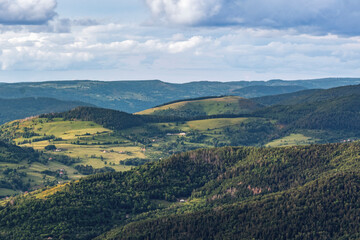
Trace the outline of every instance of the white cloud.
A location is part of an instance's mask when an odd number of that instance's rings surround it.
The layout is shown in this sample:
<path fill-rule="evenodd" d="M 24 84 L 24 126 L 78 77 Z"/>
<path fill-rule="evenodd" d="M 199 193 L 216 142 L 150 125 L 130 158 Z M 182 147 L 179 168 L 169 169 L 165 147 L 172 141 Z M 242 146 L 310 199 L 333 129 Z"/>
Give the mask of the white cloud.
<path fill-rule="evenodd" d="M 18 25 L 25 24 L 44 24 L 50 20 L 56 15 L 55 10 L 57 4 L 55 0 L 0 0 L 0 24 Z"/>
<path fill-rule="evenodd" d="M 6 30 L 0 36 L 0 64 L 2 70 L 54 70 L 78 68 L 107 68 L 116 67 L 120 61 L 126 61 L 126 59 L 137 56 L 136 59 L 143 59 L 149 56 L 155 55 L 180 54 L 194 49 L 208 40 L 200 36 L 194 36 L 187 39 L 179 40 L 173 40 L 172 36 L 166 39 L 160 39 L 156 37 L 151 38 L 138 36 L 133 39 L 120 39 L 119 36 L 124 36 L 123 32 L 127 32 L 130 30 L 123 25 L 108 24 L 96 26 L 76 26 L 74 32 L 55 33 L 57 32 L 29 32 L 24 28 L 17 31 Z"/>
<path fill-rule="evenodd" d="M 76 25 L 72 27 L 71 31 L 59 32 L 31 32 L 26 28 L 4 29 L 0 36 L 0 65 L 3 77 L 6 72 L 23 70 L 30 71 L 56 71 L 69 72 L 78 71 L 77 76 L 90 79 L 97 77 L 101 79 L 101 72 L 114 73 L 112 79 L 129 77 L 134 78 L 161 78 L 165 80 L 178 79 L 184 77 L 188 80 L 230 80 L 267 78 L 288 78 L 330 76 L 337 76 L 341 75 L 352 76 L 360 73 L 360 37 L 348 37 L 333 35 L 314 36 L 307 34 L 298 35 L 289 30 L 218 28 L 214 29 L 202 28 L 189 28 L 188 32 L 179 31 L 173 28 L 163 33 L 161 28 L 151 27 L 138 27 L 110 23 L 93 26 Z M 97 71 L 97 75 L 90 75 Z"/>
<path fill-rule="evenodd" d="M 220 11 L 221 5 L 222 0 L 146 0 L 146 2 L 155 16 L 165 21 L 173 22 L 179 24 L 194 24 L 202 21 L 216 14 Z"/>

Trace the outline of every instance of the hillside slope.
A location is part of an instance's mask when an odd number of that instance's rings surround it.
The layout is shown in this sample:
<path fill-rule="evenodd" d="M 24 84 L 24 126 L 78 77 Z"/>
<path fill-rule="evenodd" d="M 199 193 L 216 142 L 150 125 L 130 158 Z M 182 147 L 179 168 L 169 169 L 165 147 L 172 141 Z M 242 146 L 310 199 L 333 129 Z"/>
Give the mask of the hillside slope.
<path fill-rule="evenodd" d="M 322 98 L 315 98 L 320 100 L 316 101 L 295 104 L 293 105 L 281 105 L 265 108 L 258 111 L 253 114 L 263 117 L 270 117 L 279 121 L 279 123 L 290 125 L 293 128 L 309 129 L 328 130 L 334 131 L 339 130 L 351 131 L 353 132 L 360 133 L 360 95 L 353 95 L 338 97 L 338 94 L 334 94 L 336 97 L 326 100 L 322 100 Z"/>
<path fill-rule="evenodd" d="M 76 179 L 82 176 L 81 174 L 74 174 L 75 170 L 67 165 L 73 164 L 76 160 L 65 156 L 54 155 L 50 153 L 46 153 L 39 151 L 35 151 L 32 148 L 20 147 L 0 141 L 0 198 L 3 197 L 18 194 L 25 191 L 29 191 L 40 187 L 49 186 L 53 186 L 60 181 L 62 182 L 67 180 L 69 175 L 73 175 L 73 179 Z"/>
<path fill-rule="evenodd" d="M 174 102 L 166 104 L 153 108 L 142 111 L 136 114 L 145 115 L 176 116 L 181 117 L 211 116 L 212 115 L 227 115 L 234 114 L 232 115 L 240 114 L 249 113 L 253 111 L 262 107 L 263 106 L 259 104 L 250 100 L 235 96 L 226 96 L 222 97 L 214 97 L 195 99 L 185 100 L 181 100 Z"/>
<path fill-rule="evenodd" d="M 0 210 L 0 237 L 7 239 L 31 239 L 51 237 L 57 239 L 91 239 L 103 234 L 99 239 L 163 238 L 170 239 L 222 238 L 293 239 L 356 238 L 358 235 L 360 175 L 359 169 L 360 149 L 359 143 L 345 144 L 312 145 L 304 147 L 272 148 L 233 147 L 199 150 L 174 156 L 166 160 L 145 165 L 123 173 L 109 173 L 92 176 L 70 184 L 44 199 L 38 199 L 35 194 L 13 200 Z M 180 199 L 186 199 L 186 203 L 179 202 Z"/>

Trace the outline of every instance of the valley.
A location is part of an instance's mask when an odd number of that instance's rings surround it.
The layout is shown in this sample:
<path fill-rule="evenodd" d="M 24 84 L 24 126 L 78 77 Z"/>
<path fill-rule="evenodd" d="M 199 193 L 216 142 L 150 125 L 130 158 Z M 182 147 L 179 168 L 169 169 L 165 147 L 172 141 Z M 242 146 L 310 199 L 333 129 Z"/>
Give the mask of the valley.
<path fill-rule="evenodd" d="M 80 106 L 67 111 L 52 112 L 9 122 L 0 126 L 0 214 L 0 239 L 34 239 L 39 238 L 68 239 L 136 239 L 140 238 L 157 239 L 185 239 L 194 238 L 221 239 L 236 235 L 246 239 L 266 239 L 266 231 L 283 239 L 312 238 L 333 236 L 357 238 L 358 228 L 351 225 L 357 215 L 358 194 L 360 189 L 359 156 L 360 116 L 358 86 L 347 86 L 325 90 L 306 90 L 294 93 L 246 99 L 238 96 L 215 96 L 177 100 L 133 114 L 120 111 L 89 106 Z M 338 223 L 340 218 L 347 226 L 347 230 L 327 228 L 329 224 Z M 327 217 L 316 222 L 317 226 L 313 232 L 314 216 L 324 212 L 330 213 Z M 343 213 L 344 206 L 350 206 L 353 210 Z M 314 202 L 321 202 L 323 209 L 319 208 Z"/>

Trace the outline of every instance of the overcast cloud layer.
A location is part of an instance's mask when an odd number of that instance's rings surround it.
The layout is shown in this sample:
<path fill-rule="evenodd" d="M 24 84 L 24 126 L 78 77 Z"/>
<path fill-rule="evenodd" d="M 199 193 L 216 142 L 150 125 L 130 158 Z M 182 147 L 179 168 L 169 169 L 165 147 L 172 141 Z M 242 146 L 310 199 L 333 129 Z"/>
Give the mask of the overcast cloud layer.
<path fill-rule="evenodd" d="M 77 2 L 77 7 L 82 3 L 81 16 L 74 15 L 73 2 L 69 0 L 0 0 L 0 81 L 16 81 L 66 79 L 94 79 L 105 80 L 128 79 L 161 79 L 167 81 L 180 82 L 198 80 L 245 80 L 280 78 L 290 79 L 341 76 L 360 76 L 360 32 L 358 24 L 360 17 L 360 3 L 353 0 L 304 0 L 300 1 L 286 0 L 134 0 L 131 4 L 131 9 L 126 9 L 126 0 L 103 0 L 103 6 L 97 8 L 99 1 L 92 0 Z M 96 11 L 96 17 L 91 16 Z M 136 8 L 140 9 L 137 15 Z"/>
<path fill-rule="evenodd" d="M 164 22 L 179 24 L 194 25 L 213 26 L 236 25 L 244 27 L 254 27 L 280 29 L 287 29 L 291 28 L 296 29 L 301 32 L 312 32 L 317 34 L 336 33 L 350 35 L 356 35 L 360 34 L 360 4 L 358 0 L 255 0 L 145 0 L 151 10 L 154 16 Z"/>

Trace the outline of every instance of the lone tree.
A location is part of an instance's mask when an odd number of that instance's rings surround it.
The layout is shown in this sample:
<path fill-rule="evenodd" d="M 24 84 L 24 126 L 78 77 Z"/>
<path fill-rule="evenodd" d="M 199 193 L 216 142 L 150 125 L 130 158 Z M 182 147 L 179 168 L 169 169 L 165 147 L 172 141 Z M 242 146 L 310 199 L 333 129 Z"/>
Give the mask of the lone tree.
<path fill-rule="evenodd" d="M 55 145 L 47 145 L 45 148 L 45 150 L 52 151 L 52 150 L 56 150 L 57 149 Z"/>

